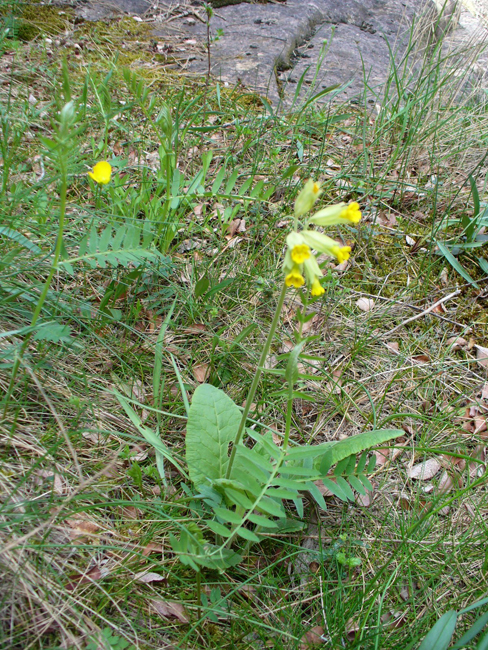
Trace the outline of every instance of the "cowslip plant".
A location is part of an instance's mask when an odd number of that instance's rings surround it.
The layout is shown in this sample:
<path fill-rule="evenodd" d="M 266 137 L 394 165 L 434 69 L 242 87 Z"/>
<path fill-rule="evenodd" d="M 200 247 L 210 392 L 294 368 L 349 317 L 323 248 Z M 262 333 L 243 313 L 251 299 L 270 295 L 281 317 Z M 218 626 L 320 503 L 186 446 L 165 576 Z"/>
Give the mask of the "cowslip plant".
<path fill-rule="evenodd" d="M 202 566 L 222 571 L 242 560 L 238 539 L 246 541 L 245 547 L 261 541 L 266 533 L 295 530 L 302 525 L 289 514 L 292 505 L 301 519 L 304 514 L 303 497 L 307 492 L 320 508 L 326 509 L 325 501 L 317 483 L 321 483 L 342 500 L 354 500 L 354 490 L 363 494 L 372 487 L 366 475 L 374 466 L 374 455 L 369 462 L 367 449 L 401 435 L 399 430 L 369 431 L 343 440 L 314 445 L 295 445 L 290 439 L 295 383 L 306 377 L 299 372 L 299 360 L 308 339 L 302 336 L 302 326 L 310 316 L 306 314 L 308 295 L 301 287 L 305 284 L 313 299 L 325 293 L 321 284 L 322 271 L 312 250 L 325 253 L 341 262 L 348 259 L 351 249 L 312 228 L 340 224 L 357 224 L 362 216 L 357 203 L 341 203 L 327 207 L 306 218 L 321 194 L 320 184 L 309 179 L 296 199 L 294 213 L 294 228 L 287 238 L 287 248 L 284 261 L 284 279 L 272 322 L 242 411 L 225 392 L 209 384 L 201 384 L 195 391 L 188 413 L 186 440 L 186 463 L 193 488 L 186 486 L 189 497 L 200 504 L 201 520 L 183 528 L 179 538 L 171 537 L 172 546 L 182 563 L 199 572 Z M 299 325 L 296 334 L 296 344 L 289 354 L 285 369 L 272 371 L 282 375 L 286 387 L 282 393 L 286 400 L 285 430 L 281 444 L 276 444 L 269 432 L 262 433 L 246 427 L 250 407 L 258 387 L 280 318 L 286 293 L 290 287 L 300 288 L 303 308 L 297 315 Z"/>

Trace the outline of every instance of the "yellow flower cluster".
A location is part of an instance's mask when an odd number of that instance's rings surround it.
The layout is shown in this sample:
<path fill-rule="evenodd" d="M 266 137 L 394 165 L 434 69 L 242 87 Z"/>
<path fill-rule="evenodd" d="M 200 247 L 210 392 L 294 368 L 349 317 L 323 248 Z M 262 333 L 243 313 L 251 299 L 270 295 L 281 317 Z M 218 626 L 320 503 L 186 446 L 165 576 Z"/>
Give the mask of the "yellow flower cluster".
<path fill-rule="evenodd" d="M 299 232 L 293 231 L 287 236 L 287 250 L 284 263 L 285 279 L 285 286 L 299 288 L 306 283 L 310 290 L 313 297 L 317 297 L 326 292 L 319 281 L 323 274 L 311 249 L 335 257 L 339 264 L 349 259 L 351 248 L 343 245 L 327 236 L 314 230 L 310 230 L 308 225 L 325 226 L 340 224 L 357 224 L 361 218 L 360 206 L 355 201 L 349 204 L 341 203 L 326 207 L 316 213 L 307 220 L 307 226 Z M 311 210 L 321 193 L 320 184 L 309 179 L 295 201 L 295 217 L 299 218 Z"/>

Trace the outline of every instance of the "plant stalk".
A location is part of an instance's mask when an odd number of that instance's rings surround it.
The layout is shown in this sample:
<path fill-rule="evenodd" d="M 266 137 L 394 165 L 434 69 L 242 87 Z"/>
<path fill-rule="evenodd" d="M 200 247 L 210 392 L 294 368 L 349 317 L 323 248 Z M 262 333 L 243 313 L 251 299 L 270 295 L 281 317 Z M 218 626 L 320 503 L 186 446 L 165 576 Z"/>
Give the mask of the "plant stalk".
<path fill-rule="evenodd" d="M 247 419 L 263 370 L 277 327 L 283 306 L 287 288 L 284 282 L 282 288 L 278 301 L 272 323 L 257 366 L 247 397 L 239 426 L 232 448 L 225 478 L 229 479 L 231 474 L 232 469 L 235 458 L 237 447 L 241 440 Z"/>

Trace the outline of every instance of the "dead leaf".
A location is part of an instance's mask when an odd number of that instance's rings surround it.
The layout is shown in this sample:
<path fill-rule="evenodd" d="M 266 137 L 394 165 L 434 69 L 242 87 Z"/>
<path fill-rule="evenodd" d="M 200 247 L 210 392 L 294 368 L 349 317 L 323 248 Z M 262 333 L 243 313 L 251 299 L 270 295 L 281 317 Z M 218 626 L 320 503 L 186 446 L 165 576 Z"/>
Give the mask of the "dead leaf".
<path fill-rule="evenodd" d="M 149 542 L 145 547 L 142 552 L 142 555 L 145 557 L 149 556 L 153 552 L 161 554 L 163 553 L 163 548 L 161 544 L 157 544 L 153 542 Z"/>
<path fill-rule="evenodd" d="M 77 586 L 90 583 L 102 579 L 110 573 L 110 569 L 107 565 L 103 566 L 103 562 L 104 563 L 108 562 L 105 559 L 100 566 L 95 566 L 91 568 L 88 572 L 82 574 L 80 573 L 73 574 L 69 576 L 71 581 L 64 587 L 69 591 L 73 591 Z"/>
<path fill-rule="evenodd" d="M 376 466 L 380 467 L 384 465 L 387 461 L 390 453 L 390 448 L 382 448 L 375 450 L 375 452 L 374 453 L 376 457 Z"/>
<path fill-rule="evenodd" d="M 351 265 L 350 261 L 348 260 L 347 260 L 343 262 L 332 267 L 334 271 L 342 273 L 347 271 Z"/>
<path fill-rule="evenodd" d="M 64 494 L 64 488 L 63 481 L 60 475 L 51 471 L 47 470 L 40 469 L 36 471 L 36 475 L 40 477 L 49 479 L 53 478 L 52 485 L 53 491 L 57 494 Z"/>
<path fill-rule="evenodd" d="M 453 476 L 444 470 L 439 480 L 438 489 L 440 493 L 446 493 L 451 491 L 453 487 L 457 483 L 459 488 L 459 481 L 454 479 Z"/>
<path fill-rule="evenodd" d="M 424 354 L 420 354 L 412 357 L 412 361 L 416 363 L 427 363 L 430 361 L 430 357 L 428 355 Z"/>
<path fill-rule="evenodd" d="M 134 575 L 134 580 L 141 583 L 150 583 L 155 582 L 166 581 L 166 577 L 154 572 L 142 571 Z"/>
<path fill-rule="evenodd" d="M 189 619 L 185 609 L 182 603 L 175 602 L 171 601 L 165 601 L 160 600 L 156 601 L 152 601 L 151 603 L 155 610 L 160 615 L 165 618 L 174 618 L 178 619 L 181 623 L 189 623 Z"/>
<path fill-rule="evenodd" d="M 367 298 L 361 298 L 357 300 L 356 304 L 361 311 L 368 312 L 372 310 L 375 304 L 374 300 Z"/>
<path fill-rule="evenodd" d="M 399 343 L 396 341 L 392 341 L 390 342 L 386 342 L 386 347 L 387 345 L 388 350 L 394 354 L 399 354 Z"/>
<path fill-rule="evenodd" d="M 356 503 L 361 506 L 364 507 L 369 507 L 371 504 L 373 500 L 373 495 L 372 491 L 368 490 L 364 495 L 357 493 L 356 496 Z"/>
<path fill-rule="evenodd" d="M 207 379 L 209 375 L 210 369 L 210 364 L 203 364 L 193 365 L 193 373 L 195 380 L 199 383 L 204 383 Z"/>
<path fill-rule="evenodd" d="M 182 333 L 189 334 L 199 334 L 206 331 L 206 325 L 197 323 L 191 326 L 184 329 Z"/>
<path fill-rule="evenodd" d="M 474 418 L 474 429 L 473 433 L 475 434 L 479 434 L 484 432 L 487 431 L 487 423 L 486 418 L 478 416 Z M 482 436 L 485 437 L 487 436 Z"/>
<path fill-rule="evenodd" d="M 95 523 L 91 521 L 80 519 L 68 519 L 66 520 L 71 529 L 70 534 L 70 538 L 73 540 L 79 537 L 86 536 L 92 536 L 100 532 L 100 527 Z"/>
<path fill-rule="evenodd" d="M 336 394 L 340 394 L 341 390 L 342 382 L 341 374 L 342 376 L 342 368 L 338 367 L 333 370 L 332 374 L 333 380 L 327 384 L 325 388 L 328 392 Z"/>
<path fill-rule="evenodd" d="M 246 228 L 246 223 L 244 219 L 236 218 L 228 225 L 228 230 L 226 234 L 226 239 L 232 239 L 236 234 L 240 233 L 245 232 Z"/>
<path fill-rule="evenodd" d="M 408 235 L 407 234 L 405 238 L 407 245 L 412 246 L 413 246 L 416 244 L 416 240 L 415 240 L 411 237 Z"/>
<path fill-rule="evenodd" d="M 441 467 L 441 463 L 437 459 L 433 458 L 426 461 L 417 464 L 407 470 L 407 476 L 412 479 L 429 480 L 435 476 Z"/>
<path fill-rule="evenodd" d="M 481 398 L 484 399 L 488 400 L 488 382 L 487 382 L 483 385 L 481 393 Z"/>
<path fill-rule="evenodd" d="M 454 337 L 450 337 L 447 341 L 447 345 L 452 346 L 453 351 L 457 351 L 468 345 L 468 343 L 464 338 L 460 337 L 452 336 Z"/>
<path fill-rule="evenodd" d="M 140 510 L 133 506 L 123 506 L 119 507 L 119 514 L 123 517 L 134 520 L 138 519 L 141 514 L 141 510 Z"/>
<path fill-rule="evenodd" d="M 475 345 L 477 352 L 476 354 L 478 363 L 483 367 L 488 369 L 488 348 L 483 347 L 478 345 Z"/>
<path fill-rule="evenodd" d="M 443 303 L 441 303 L 432 308 L 432 312 L 435 313 L 444 313 L 447 311 L 446 308 Z"/>
<path fill-rule="evenodd" d="M 301 639 L 299 646 L 300 650 L 308 650 L 309 648 L 313 648 L 318 647 L 324 644 L 324 638 L 323 640 L 324 630 L 322 626 L 316 626 L 304 634 Z"/>

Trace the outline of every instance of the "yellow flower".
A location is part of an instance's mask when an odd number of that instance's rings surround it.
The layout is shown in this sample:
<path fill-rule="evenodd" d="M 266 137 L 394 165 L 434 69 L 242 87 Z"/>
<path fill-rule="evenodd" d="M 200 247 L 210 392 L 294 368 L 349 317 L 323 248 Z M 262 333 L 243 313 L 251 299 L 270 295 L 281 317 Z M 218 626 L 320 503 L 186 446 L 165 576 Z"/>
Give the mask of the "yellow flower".
<path fill-rule="evenodd" d="M 311 253 L 309 246 L 304 242 L 303 238 L 300 234 L 294 231 L 288 235 L 287 240 L 288 249 L 292 262 L 296 265 L 301 265 L 304 261 L 310 257 Z"/>
<path fill-rule="evenodd" d="M 350 246 L 341 246 L 337 245 L 337 246 L 333 248 L 333 254 L 335 255 L 338 262 L 340 264 L 348 260 L 350 256 L 351 248 Z"/>
<path fill-rule="evenodd" d="M 320 252 L 325 253 L 336 258 L 339 263 L 341 263 L 349 258 L 349 254 L 352 249 L 348 246 L 341 246 L 338 242 L 323 234 L 309 230 L 305 230 L 300 233 L 305 242 L 312 248 Z"/>
<path fill-rule="evenodd" d="M 360 205 L 357 202 L 351 202 L 341 213 L 341 218 L 354 223 L 358 223 L 361 219 Z"/>
<path fill-rule="evenodd" d="M 311 253 L 309 246 L 306 244 L 302 244 L 294 247 L 291 252 L 292 261 L 297 264 L 301 264 L 310 257 Z"/>
<path fill-rule="evenodd" d="M 310 216 L 309 223 L 321 226 L 328 226 L 343 223 L 358 223 L 361 218 L 360 206 L 357 202 L 353 202 L 347 205 L 343 202 L 325 208 L 320 210 L 311 217 Z"/>
<path fill-rule="evenodd" d="M 93 171 L 87 173 L 96 183 L 105 185 L 109 183 L 111 179 L 111 175 L 112 169 L 111 165 L 105 161 L 100 161 L 93 167 Z"/>
<path fill-rule="evenodd" d="M 311 291 L 311 295 L 314 297 L 318 297 L 324 294 L 325 290 L 320 283 L 317 277 L 313 282 L 312 284 Z"/>
<path fill-rule="evenodd" d="M 305 280 L 298 268 L 294 268 L 285 276 L 285 283 L 287 287 L 292 286 L 296 288 L 300 288 L 305 282 Z"/>
<path fill-rule="evenodd" d="M 320 188 L 320 183 L 315 182 L 311 179 L 309 179 L 295 201 L 294 211 L 297 218 L 301 216 L 313 208 L 313 206 L 322 192 Z"/>

